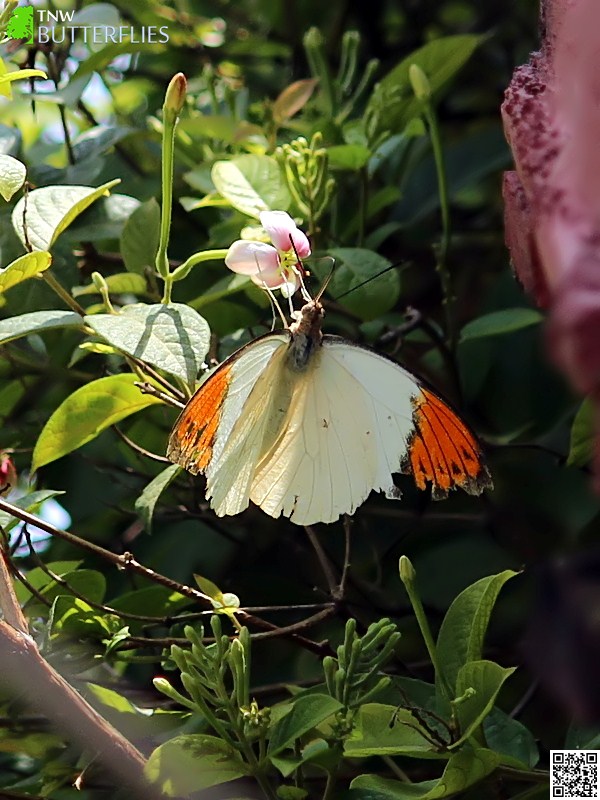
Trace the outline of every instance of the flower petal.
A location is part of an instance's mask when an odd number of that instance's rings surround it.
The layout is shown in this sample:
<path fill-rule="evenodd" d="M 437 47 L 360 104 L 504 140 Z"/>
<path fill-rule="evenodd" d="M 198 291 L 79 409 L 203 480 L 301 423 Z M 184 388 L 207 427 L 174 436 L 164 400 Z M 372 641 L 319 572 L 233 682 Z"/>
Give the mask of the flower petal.
<path fill-rule="evenodd" d="M 269 270 L 265 271 L 261 270 L 261 273 L 251 276 L 251 280 L 256 284 L 262 288 L 277 289 L 281 289 L 286 297 L 291 296 L 298 288 L 300 284 L 298 276 L 291 270 L 283 270 L 280 268 L 276 271 Z M 289 292 L 289 294 L 284 293 Z"/>
<path fill-rule="evenodd" d="M 260 213 L 260 219 L 261 223 L 270 236 L 273 243 L 277 249 L 284 252 L 289 252 L 292 248 L 292 241 L 299 258 L 307 258 L 311 252 L 310 243 L 304 232 L 298 229 L 290 215 L 283 211 L 266 211 Z"/>
<path fill-rule="evenodd" d="M 276 249 L 272 246 L 263 242 L 242 240 L 237 240 L 231 245 L 225 258 L 225 265 L 235 273 L 247 275 L 257 275 L 259 271 L 270 272 L 277 271 L 279 267 L 279 259 Z"/>

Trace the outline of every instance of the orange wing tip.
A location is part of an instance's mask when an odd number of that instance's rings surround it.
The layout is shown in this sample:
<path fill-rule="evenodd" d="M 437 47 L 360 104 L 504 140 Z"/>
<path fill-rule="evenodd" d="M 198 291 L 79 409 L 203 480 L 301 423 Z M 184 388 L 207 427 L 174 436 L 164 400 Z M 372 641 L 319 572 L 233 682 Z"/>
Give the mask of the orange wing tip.
<path fill-rule="evenodd" d="M 475 436 L 452 410 L 434 394 L 426 390 L 421 390 L 421 394 L 413 399 L 413 413 L 414 431 L 408 445 L 408 455 L 404 471 L 413 474 L 417 487 L 424 491 L 428 483 L 432 484 L 433 499 L 445 499 L 451 489 L 460 488 L 472 495 L 479 495 L 487 488 L 493 488 L 492 479 Z"/>
<path fill-rule="evenodd" d="M 175 424 L 168 443 L 167 456 L 170 460 L 193 474 L 204 473 L 212 458 L 214 444 L 221 419 L 222 410 L 231 379 L 231 365 L 219 369 L 202 385 L 188 403 Z"/>

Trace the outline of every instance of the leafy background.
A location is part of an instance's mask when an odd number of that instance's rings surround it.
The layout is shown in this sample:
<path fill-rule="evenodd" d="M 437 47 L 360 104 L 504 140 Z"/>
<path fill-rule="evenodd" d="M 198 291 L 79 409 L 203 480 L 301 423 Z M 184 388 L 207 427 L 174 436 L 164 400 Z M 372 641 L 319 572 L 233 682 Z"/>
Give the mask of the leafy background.
<path fill-rule="evenodd" d="M 432 626 L 437 628 L 452 599 L 473 581 L 508 569 L 524 571 L 503 590 L 486 643 L 486 656 L 506 667 L 523 664 L 523 640 L 534 606 L 536 568 L 555 556 L 583 552 L 597 541 L 599 506 L 588 485 L 586 438 L 589 425 L 581 415 L 569 466 L 572 421 L 580 405 L 546 357 L 542 316 L 533 310 L 513 277 L 503 241 L 500 174 L 512 162 L 500 126 L 498 106 L 513 69 L 536 45 L 537 3 L 373 1 L 367 4 L 244 0 L 234 3 L 197 0 L 171 6 L 148 2 L 104 6 L 135 26 L 169 24 L 170 45 L 112 46 L 93 52 L 81 45 L 37 55 L 37 65 L 57 80 L 36 83 L 34 104 L 24 89 L 0 108 L 0 148 L 24 161 L 31 186 L 101 185 L 120 177 L 121 183 L 75 220 L 52 247 L 53 272 L 87 310 L 91 327 L 101 335 L 101 297 L 90 276 L 97 271 L 106 279 L 114 305 L 159 301 L 158 282 L 145 271 L 157 251 L 161 164 L 161 108 L 167 83 L 180 70 L 189 78 L 189 98 L 176 132 L 173 222 L 169 254 L 175 267 L 197 251 L 226 249 L 253 220 L 231 205 L 226 185 L 210 174 L 216 160 L 252 154 L 320 132 L 335 186 L 313 230 L 313 292 L 327 271 L 320 257 L 333 254 L 340 265 L 326 296 L 327 330 L 386 351 L 429 380 L 461 410 L 483 440 L 496 489 L 477 500 L 457 492 L 441 504 L 400 477 L 404 500 L 395 504 L 373 495 L 355 515 L 347 589 L 333 617 L 310 631 L 311 638 L 339 644 L 349 615 L 365 626 L 384 615 L 393 618 L 402 633 L 397 670 L 430 681 L 432 674 L 408 598 L 398 578 L 398 557 L 407 553 L 417 569 L 419 590 Z M 36 491 L 58 491 L 74 532 L 115 552 L 131 552 L 147 566 L 186 584 L 196 572 L 240 598 L 243 606 L 285 606 L 325 602 L 329 590 L 314 549 L 303 530 L 252 508 L 239 517 L 218 520 L 206 506 L 200 481 L 169 471 L 161 497 L 138 501 L 148 483 L 166 467 L 135 451 L 112 427 L 79 449 L 59 458 L 37 452 Z M 64 326 L 4 343 L 0 363 L 1 447 L 10 448 L 24 483 L 38 437 L 49 416 L 78 388 L 124 369 L 122 355 L 103 349 L 93 332 Z M 217 259 L 198 264 L 174 288 L 173 300 L 200 312 L 211 328 L 210 355 L 221 358 L 271 325 L 271 310 L 259 291 L 231 276 Z M 453 312 L 459 340 L 449 362 L 443 346 L 444 305 L 435 264 L 441 232 L 439 192 L 432 147 L 405 73 L 401 60 L 430 41 L 423 68 L 440 79 L 435 96 L 448 178 L 452 235 L 447 262 L 456 296 Z M 44 544 L 45 562 L 86 562 L 71 575 L 85 595 L 134 612 L 165 614 L 166 594 L 57 538 Z M 541 745 L 543 764 L 549 748 L 563 746 L 573 709 L 561 703 L 556 691 L 543 689 L 527 667 L 519 668 L 503 691 L 500 707 L 517 714 Z M 162 646 L 132 648 L 128 636 L 182 636 L 181 625 L 159 629 L 111 628 L 113 687 L 142 706 L 160 702 L 150 680 L 161 670 Z M 322 670 L 316 655 L 287 641 L 254 645 L 252 678 L 256 696 L 271 703 L 281 684 L 316 681 Z M 329 94 L 324 79 L 291 113 L 280 93 L 294 81 L 314 77 L 320 52 L 329 75 L 336 76 L 347 30 L 361 31 L 356 70 L 348 92 L 335 81 Z M 159 403 L 118 423 L 118 429 L 141 448 L 162 455 L 177 412 Z M 1 295 L 3 318 L 63 307 L 45 281 L 35 279 L 14 286 Z M 97 636 L 57 638 L 50 656 L 84 675 L 105 654 L 106 630 Z M 0 207 L 0 260 L 4 267 L 24 253 L 10 219 L 19 194 Z M 322 546 L 339 569 L 345 556 L 342 525 L 335 524 L 318 531 Z M 345 297 L 343 293 L 390 263 L 401 266 Z M 9 775 L 37 770 L 1 754 Z M 23 65 L 28 53 L 5 46 L 4 60 Z M 299 612 L 282 610 L 271 616 L 280 625 L 299 620 Z M 371 69 L 373 79 L 350 108 L 353 93 Z M 283 202 L 278 180 L 260 188 Z M 16 561 L 22 570 L 36 569 L 27 551 Z M 406 326 L 409 306 L 426 323 Z M 448 53 L 442 37 L 463 36 Z"/>

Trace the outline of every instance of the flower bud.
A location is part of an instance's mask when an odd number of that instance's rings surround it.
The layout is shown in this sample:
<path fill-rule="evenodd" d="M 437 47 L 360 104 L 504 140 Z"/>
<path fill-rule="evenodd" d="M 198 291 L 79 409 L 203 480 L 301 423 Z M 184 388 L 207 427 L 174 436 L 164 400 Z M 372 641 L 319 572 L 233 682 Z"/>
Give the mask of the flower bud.
<path fill-rule="evenodd" d="M 13 462 L 10 456 L 6 453 L 0 453 L 0 490 L 8 490 L 15 486 L 17 481 L 17 473 Z"/>
<path fill-rule="evenodd" d="M 177 73 L 171 80 L 167 88 L 163 108 L 164 117 L 168 117 L 173 121 L 178 118 L 183 108 L 187 93 L 187 81 L 183 73 Z"/>
<path fill-rule="evenodd" d="M 400 577 L 405 586 L 413 585 L 416 575 L 415 570 L 410 560 L 407 556 L 404 555 L 400 557 L 399 566 Z"/>
<path fill-rule="evenodd" d="M 418 64 L 414 63 L 409 66 L 409 79 L 416 98 L 421 101 L 426 101 L 430 99 L 431 95 L 431 87 L 426 74 Z"/>

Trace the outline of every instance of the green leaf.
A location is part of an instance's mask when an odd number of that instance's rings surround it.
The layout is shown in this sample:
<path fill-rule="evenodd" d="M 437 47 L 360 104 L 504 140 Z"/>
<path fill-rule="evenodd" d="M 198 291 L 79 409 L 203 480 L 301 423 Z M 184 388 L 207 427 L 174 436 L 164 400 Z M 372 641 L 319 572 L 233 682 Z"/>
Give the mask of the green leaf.
<path fill-rule="evenodd" d="M 231 144 L 238 144 L 252 136 L 262 136 L 262 129 L 258 126 L 243 120 L 236 120 L 232 116 L 218 115 L 200 115 L 180 121 L 179 130 L 183 131 L 195 140 L 212 139 L 218 139 Z M 192 170 L 188 175 L 196 171 Z M 194 185 L 191 179 L 190 185 Z"/>
<path fill-rule="evenodd" d="M 486 777 L 498 766 L 500 760 L 496 753 L 483 748 L 473 750 L 465 748 L 451 757 L 440 779 L 414 783 L 405 783 L 368 774 L 358 776 L 350 784 L 352 800 L 435 800 L 457 794 Z"/>
<path fill-rule="evenodd" d="M 96 603 L 102 603 L 106 592 L 106 579 L 100 572 L 88 569 L 77 569 L 66 573 L 61 576 L 68 584 L 69 588 L 65 587 L 51 579 L 40 592 L 47 600 L 52 601 L 57 597 L 61 595 L 72 595 L 71 589 L 78 594 L 83 595 L 88 601 Z"/>
<path fill-rule="evenodd" d="M 115 691 L 107 687 L 98 685 L 93 683 L 86 683 L 87 692 L 93 696 L 92 697 L 103 705 L 115 712 L 122 714 L 129 714 L 138 715 L 139 711 L 127 698 Z"/>
<path fill-rule="evenodd" d="M 478 125 L 471 131 L 464 132 L 455 140 L 444 143 L 444 157 L 449 197 L 452 201 L 461 192 L 472 187 L 478 186 L 485 177 L 507 167 L 511 162 L 511 155 L 499 121 L 491 124 Z M 411 169 L 402 184 L 402 196 L 393 209 L 393 218 L 401 228 L 411 226 L 436 210 L 440 202 L 437 171 L 434 153 L 429 149 L 422 160 Z M 407 141 L 405 132 L 404 136 L 393 136 L 382 145 L 400 138 L 399 146 Z"/>
<path fill-rule="evenodd" d="M 4 199 L 8 202 L 13 196 L 24 184 L 26 177 L 26 167 L 21 161 L 9 155 L 4 155 L 0 154 L 0 193 Z"/>
<path fill-rule="evenodd" d="M 38 490 L 14 499 L 11 497 L 12 504 L 23 510 L 33 513 L 37 512 L 43 503 L 47 500 L 60 495 L 64 494 L 64 492 L 55 490 Z M 4 511 L 0 511 L 0 526 L 8 532 L 16 525 L 19 524 L 19 519 Z"/>
<path fill-rule="evenodd" d="M 58 753 L 66 747 L 63 739 L 51 733 L 31 733 L 10 730 L 0 732 L 0 753 L 11 753 L 28 756 L 34 759 L 46 759 L 47 763 L 51 763 Z M 11 796 L 5 794 L 5 798 Z"/>
<path fill-rule="evenodd" d="M 119 314 L 97 314 L 85 317 L 85 322 L 107 342 L 122 351 L 183 380 L 193 389 L 210 345 L 210 330 L 208 324 L 197 312 L 185 305 L 172 303 L 168 304 L 135 304 L 124 307 Z"/>
<path fill-rule="evenodd" d="M 476 692 L 457 705 L 456 710 L 462 734 L 459 740 L 451 746 L 456 748 L 470 737 L 479 727 L 494 705 L 498 694 L 504 682 L 512 675 L 516 668 L 503 668 L 493 662 L 485 660 L 471 661 L 461 667 L 458 674 L 456 685 L 456 697 L 462 697 L 470 688 Z"/>
<path fill-rule="evenodd" d="M 308 791 L 299 787 L 286 785 L 282 786 L 279 786 L 276 793 L 279 800 L 304 800 L 308 795 Z"/>
<path fill-rule="evenodd" d="M 519 720 L 512 718 L 500 709 L 496 707 L 487 715 L 483 723 L 483 730 L 487 746 L 502 756 L 506 756 L 512 763 L 508 765 L 518 766 L 513 762 L 519 762 L 520 766 L 530 769 L 536 766 L 539 760 L 539 751 L 533 734 Z M 502 760 L 507 764 L 507 759 Z M 564 746 L 570 747 L 569 743 Z"/>
<path fill-rule="evenodd" d="M 35 446 L 32 461 L 32 472 L 54 461 L 97 437 L 102 431 L 126 417 L 144 408 L 161 402 L 158 398 L 141 392 L 135 384 L 138 379 L 136 375 L 123 373 L 95 380 L 80 388 L 67 398 L 51 416 L 42 431 Z"/>
<path fill-rule="evenodd" d="M 600 727 L 593 727 L 572 725 L 567 732 L 565 743 L 565 748 L 570 749 L 600 749 Z"/>
<path fill-rule="evenodd" d="M 13 226 L 24 246 L 27 247 L 27 242 L 35 250 L 48 250 L 53 246 L 57 239 L 78 216 L 101 196 L 108 194 L 110 189 L 120 182 L 117 178 L 97 188 L 82 186 L 68 186 L 64 185 L 48 186 L 34 190 L 28 194 L 27 199 L 21 198 L 14 208 L 12 215 Z M 27 235 L 25 235 L 24 224 L 25 208 L 26 218 Z"/>
<path fill-rule="evenodd" d="M 145 769 L 146 776 L 152 783 L 158 783 L 162 792 L 169 796 L 186 795 L 242 777 L 246 774 L 246 768 L 238 754 L 230 748 L 220 739 L 209 735 L 195 734 L 175 737 L 154 750 L 148 759 Z"/>
<path fill-rule="evenodd" d="M 368 147 L 358 144 L 347 144 L 329 147 L 327 150 L 330 166 L 334 168 L 355 171 L 359 170 L 367 164 L 371 156 L 371 151 Z"/>
<path fill-rule="evenodd" d="M 376 703 L 366 703 L 359 708 L 351 735 L 344 744 L 344 754 L 348 757 L 390 756 L 399 755 L 423 758 L 435 758 L 444 757 L 435 751 L 431 743 L 421 733 L 421 725 L 409 710 L 395 706 Z"/>
<path fill-rule="evenodd" d="M 147 266 L 153 269 L 159 241 L 160 217 L 160 208 L 158 202 L 152 197 L 136 209 L 127 220 L 122 231 L 120 242 L 120 249 L 127 271 L 142 274 Z"/>
<path fill-rule="evenodd" d="M 116 125 L 99 125 L 86 130 L 75 138 L 72 143 L 72 148 L 76 163 L 79 162 L 93 159 L 103 154 L 121 140 L 133 133 L 134 129 L 129 127 Z"/>
<path fill-rule="evenodd" d="M 481 658 L 483 642 L 491 614 L 500 590 L 506 582 L 517 574 L 513 571 L 507 570 L 496 575 L 483 578 L 469 586 L 455 598 L 443 620 L 437 640 L 437 655 L 444 676 L 451 689 L 455 687 L 460 668 L 469 661 L 476 661 Z"/>
<path fill-rule="evenodd" d="M 390 310 L 397 302 L 400 292 L 400 279 L 397 270 L 392 269 L 382 272 L 392 265 L 389 260 L 370 250 L 359 248 L 337 248 L 328 252 L 336 259 L 336 267 L 328 289 L 330 295 L 363 320 L 371 320 Z M 366 284 L 356 288 L 366 280 Z"/>
<path fill-rule="evenodd" d="M 287 210 L 291 200 L 278 163 L 274 158 L 264 155 L 247 154 L 227 161 L 219 161 L 214 164 L 211 173 L 212 180 L 219 193 L 228 200 L 232 206 L 247 215 L 258 218 L 261 211 L 270 210 Z"/>
<path fill-rule="evenodd" d="M 421 115 L 421 103 L 415 96 L 409 78 L 409 69 L 412 64 L 417 64 L 425 73 L 429 82 L 434 100 L 439 98 L 443 89 L 468 60 L 485 37 L 471 34 L 463 34 L 435 39 L 412 53 L 388 73 L 377 86 L 367 106 L 365 117 L 374 119 L 373 138 L 386 131 L 400 133 L 412 118 Z"/>
<path fill-rule="evenodd" d="M 55 598 L 50 614 L 50 626 L 51 634 L 62 634 L 76 636 L 91 637 L 97 639 L 101 639 L 119 629 L 121 625 L 119 618 L 97 611 L 82 599 L 63 594 Z"/>
<path fill-rule="evenodd" d="M 135 510 L 140 516 L 144 524 L 145 529 L 150 532 L 152 525 L 152 519 L 156 504 L 161 494 L 173 480 L 182 469 L 177 465 L 170 465 L 156 476 L 145 488 L 141 495 L 135 500 Z"/>
<path fill-rule="evenodd" d="M 46 330 L 67 327 L 82 327 L 82 317 L 74 312 L 59 310 L 32 312 L 14 317 L 0 320 L 0 345 L 32 333 L 39 333 Z"/>
<path fill-rule="evenodd" d="M 42 252 L 31 252 L 18 258 L 3 269 L 0 269 L 0 294 L 10 288 L 22 282 L 38 275 L 48 269 L 53 261 L 50 253 L 44 251 Z"/>
<path fill-rule="evenodd" d="M 586 398 L 582 403 L 575 416 L 571 429 L 569 453 L 567 463 L 569 466 L 582 467 L 589 463 L 593 457 L 595 436 L 595 409 L 591 398 Z"/>
<path fill-rule="evenodd" d="M 124 194 L 114 193 L 107 197 L 103 197 L 77 219 L 75 223 L 63 235 L 70 241 L 78 242 L 85 241 L 99 241 L 107 239 L 119 239 L 127 221 L 134 212 L 140 205 L 140 201 L 135 198 Z"/>
<path fill-rule="evenodd" d="M 193 601 L 189 598 L 176 592 L 161 586 L 150 586 L 138 590 L 127 592 L 115 598 L 110 604 L 112 608 L 134 614 L 143 614 L 160 616 L 173 615 L 178 611 L 190 605 Z"/>
<path fill-rule="evenodd" d="M 498 311 L 486 314 L 471 321 L 462 328 L 460 337 L 463 341 L 509 333 L 538 324 L 544 319 L 543 315 L 534 309 L 522 308 L 517 307 Z"/>
<path fill-rule="evenodd" d="M 276 722 L 270 730 L 268 755 L 276 755 L 288 747 L 292 746 L 303 736 L 341 708 L 341 704 L 329 695 L 321 694 L 314 694 L 300 697 L 293 702 L 290 712 Z"/>

